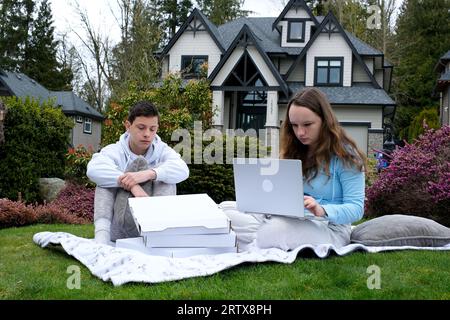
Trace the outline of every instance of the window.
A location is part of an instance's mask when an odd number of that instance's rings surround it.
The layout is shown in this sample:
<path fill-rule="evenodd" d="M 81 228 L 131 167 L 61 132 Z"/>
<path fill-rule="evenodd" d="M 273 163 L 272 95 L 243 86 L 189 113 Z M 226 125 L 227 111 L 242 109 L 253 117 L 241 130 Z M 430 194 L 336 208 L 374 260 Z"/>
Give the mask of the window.
<path fill-rule="evenodd" d="M 83 133 L 87 133 L 91 134 L 92 132 L 92 120 L 89 118 L 85 118 L 84 127 Z"/>
<path fill-rule="evenodd" d="M 343 58 L 315 58 L 315 85 L 320 86 L 342 86 L 343 68 Z"/>
<path fill-rule="evenodd" d="M 305 22 L 303 21 L 289 21 L 288 24 L 288 41 L 291 42 L 302 42 L 304 41 L 305 33 L 305 27 L 304 29 Z"/>
<path fill-rule="evenodd" d="M 208 57 L 206 56 L 182 56 L 181 63 L 181 70 L 183 74 L 184 78 L 198 78 L 201 74 L 202 65 L 208 62 Z"/>
<path fill-rule="evenodd" d="M 82 116 L 76 116 L 76 122 L 78 123 L 82 123 L 83 121 L 83 120 Z"/>

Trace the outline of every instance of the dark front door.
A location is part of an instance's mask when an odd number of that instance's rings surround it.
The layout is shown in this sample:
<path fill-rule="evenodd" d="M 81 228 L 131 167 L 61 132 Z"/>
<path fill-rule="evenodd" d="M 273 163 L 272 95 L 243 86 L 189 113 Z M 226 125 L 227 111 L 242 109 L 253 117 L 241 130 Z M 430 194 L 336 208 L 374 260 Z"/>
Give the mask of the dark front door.
<path fill-rule="evenodd" d="M 251 91 L 249 92 L 238 92 L 237 120 L 236 125 L 236 129 L 242 129 L 245 131 L 249 129 L 255 129 L 258 134 L 258 129 L 264 129 L 266 121 L 267 95 L 265 91 Z"/>

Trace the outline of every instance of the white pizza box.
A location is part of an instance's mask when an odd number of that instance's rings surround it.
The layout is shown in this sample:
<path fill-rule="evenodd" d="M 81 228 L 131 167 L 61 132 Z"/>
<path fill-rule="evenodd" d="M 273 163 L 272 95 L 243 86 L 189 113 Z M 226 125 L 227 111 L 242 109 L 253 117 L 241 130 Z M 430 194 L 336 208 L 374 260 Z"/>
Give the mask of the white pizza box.
<path fill-rule="evenodd" d="M 206 194 L 193 194 L 189 195 L 163 196 L 129 198 L 129 207 L 141 236 L 145 236 L 153 234 L 165 235 L 188 234 L 209 234 L 224 233 L 228 234 L 230 231 L 230 220 L 226 215 L 210 197 Z"/>
<path fill-rule="evenodd" d="M 227 253 L 237 253 L 237 246 L 229 247 L 217 247 L 179 248 L 153 248 L 145 246 L 143 237 L 137 237 L 135 238 L 120 239 L 116 240 L 116 247 L 134 250 L 146 254 L 151 255 L 164 256 L 176 258 L 181 258 L 193 256 L 198 255 L 213 255 Z"/>
<path fill-rule="evenodd" d="M 215 234 L 189 234 L 167 235 L 160 235 L 148 234 L 143 236 L 145 245 L 148 247 L 158 248 L 165 247 L 224 247 L 231 247 L 236 246 L 236 236 L 235 232 L 231 230 L 229 233 Z"/>

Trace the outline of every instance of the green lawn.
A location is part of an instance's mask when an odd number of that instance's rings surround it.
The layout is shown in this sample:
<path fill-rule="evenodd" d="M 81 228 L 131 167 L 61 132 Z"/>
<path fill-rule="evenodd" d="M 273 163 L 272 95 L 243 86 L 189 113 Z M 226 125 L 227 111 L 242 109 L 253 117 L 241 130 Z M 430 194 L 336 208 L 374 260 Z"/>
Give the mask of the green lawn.
<path fill-rule="evenodd" d="M 32 237 L 35 233 L 43 231 L 63 231 L 84 237 L 93 237 L 93 225 L 36 225 L 26 227 L 4 229 L 0 230 L 0 299 L 261 299 L 265 300 L 278 299 L 450 299 L 450 252 L 404 251 L 369 254 L 360 252 L 343 257 L 334 256 L 326 259 L 310 257 L 298 257 L 295 263 L 288 265 L 276 263 L 242 264 L 214 275 L 158 284 L 146 284 L 134 283 L 116 287 L 93 276 L 86 267 L 73 258 L 64 253 L 60 247 L 41 248 L 33 243 Z M 81 270 L 81 289 L 68 290 L 66 283 L 69 276 L 66 269 L 72 265 L 78 265 Z M 366 269 L 371 265 L 377 265 L 381 271 L 381 289 L 367 289 L 367 280 L 369 276 Z"/>

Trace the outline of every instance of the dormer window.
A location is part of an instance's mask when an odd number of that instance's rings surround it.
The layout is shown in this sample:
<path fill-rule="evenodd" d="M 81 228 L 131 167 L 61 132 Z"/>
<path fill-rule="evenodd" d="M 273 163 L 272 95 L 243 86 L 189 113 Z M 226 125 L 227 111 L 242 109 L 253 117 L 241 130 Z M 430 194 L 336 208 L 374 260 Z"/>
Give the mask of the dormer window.
<path fill-rule="evenodd" d="M 201 69 L 204 64 L 208 62 L 208 56 L 182 56 L 181 59 L 181 69 L 184 78 L 199 78 L 201 74 Z"/>
<path fill-rule="evenodd" d="M 315 86 L 343 86 L 343 57 L 324 58 L 320 57 L 321 58 L 315 57 Z"/>
<path fill-rule="evenodd" d="M 288 28 L 287 41 L 290 42 L 304 42 L 305 36 L 305 21 L 299 20 L 288 20 Z"/>

